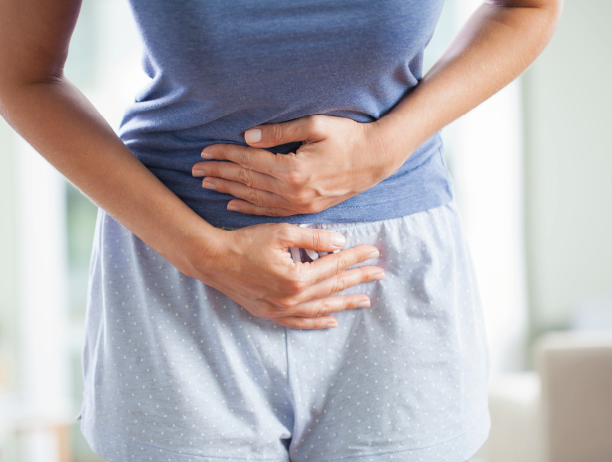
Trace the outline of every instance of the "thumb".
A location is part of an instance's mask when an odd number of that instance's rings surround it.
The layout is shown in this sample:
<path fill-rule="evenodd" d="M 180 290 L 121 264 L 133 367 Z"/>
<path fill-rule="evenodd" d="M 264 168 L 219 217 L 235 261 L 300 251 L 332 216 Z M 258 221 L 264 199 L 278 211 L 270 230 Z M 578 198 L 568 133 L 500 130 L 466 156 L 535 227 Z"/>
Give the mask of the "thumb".
<path fill-rule="evenodd" d="M 245 132 L 245 141 L 251 146 L 263 148 L 267 148 L 293 142 L 310 141 L 321 141 L 325 136 L 325 128 L 322 122 L 324 116 L 307 116 L 285 122 L 262 125 L 250 129 Z"/>
<path fill-rule="evenodd" d="M 290 228 L 286 228 L 287 232 L 281 234 L 282 243 L 284 248 L 297 247 L 316 251 L 331 252 L 341 249 L 346 244 L 346 238 L 338 232 L 320 229 L 316 229 L 304 228 L 292 225 Z"/>

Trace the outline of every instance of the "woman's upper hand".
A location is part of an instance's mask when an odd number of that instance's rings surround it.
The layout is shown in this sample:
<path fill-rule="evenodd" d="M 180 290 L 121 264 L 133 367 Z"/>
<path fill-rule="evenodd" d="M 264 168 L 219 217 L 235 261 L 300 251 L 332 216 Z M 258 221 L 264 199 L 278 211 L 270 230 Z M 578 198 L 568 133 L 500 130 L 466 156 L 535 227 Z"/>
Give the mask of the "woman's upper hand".
<path fill-rule="evenodd" d="M 212 159 L 195 165 L 193 169 L 194 176 L 204 176 L 203 186 L 238 197 L 229 203 L 228 209 L 256 215 L 281 216 L 319 212 L 369 188 L 390 174 L 388 158 L 372 124 L 361 124 L 346 118 L 327 116 L 309 116 L 287 122 L 260 126 L 246 132 L 245 138 L 250 146 L 227 144 L 212 145 L 204 149 L 202 157 Z M 370 300 L 366 294 L 335 295 L 350 287 L 384 278 L 384 271 L 375 265 L 349 269 L 354 265 L 379 256 L 376 247 L 363 245 L 324 256 L 313 262 L 293 262 L 288 248 L 297 247 L 323 252 L 335 252 L 345 244 L 344 236 L 334 231 L 305 228 L 293 225 L 268 223 L 225 232 L 217 246 L 219 253 L 211 267 L 210 258 L 197 278 L 218 289 L 256 316 L 272 320 L 284 326 L 302 329 L 321 329 L 337 326 L 331 313 L 370 306 Z M 263 148 L 296 141 L 303 142 L 295 154 L 273 154 Z"/>
<path fill-rule="evenodd" d="M 294 262 L 287 249 L 297 247 L 323 252 L 335 252 L 345 244 L 345 238 L 339 233 L 327 230 L 303 228 L 295 225 L 270 223 L 247 227 L 232 231 L 223 231 L 215 243 L 215 249 L 207 248 L 205 258 L 195 252 L 193 258 L 196 263 L 189 275 L 200 280 L 222 292 L 257 317 L 270 319 L 286 327 L 304 329 L 323 329 L 337 326 L 335 318 L 329 314 L 349 309 L 370 307 L 369 297 L 363 294 L 333 296 L 344 290 L 361 283 L 384 279 L 384 271 L 375 265 L 349 269 L 354 265 L 379 256 L 378 250 L 374 246 L 363 245 L 326 255 L 312 262 Z"/>
<path fill-rule="evenodd" d="M 205 147 L 201 157 L 212 160 L 196 163 L 192 170 L 193 176 L 204 176 L 203 187 L 232 195 L 237 198 L 228 203 L 228 209 L 247 214 L 274 216 L 288 216 L 296 214 L 317 213 L 370 188 L 390 175 L 400 166 L 404 159 L 391 154 L 386 148 L 377 132 L 375 123 L 358 123 L 349 118 L 320 115 L 312 115 L 286 122 L 259 126 L 245 132 L 245 139 L 249 146 L 229 144 L 218 144 Z M 273 154 L 264 149 L 291 142 L 303 142 L 294 154 Z"/>

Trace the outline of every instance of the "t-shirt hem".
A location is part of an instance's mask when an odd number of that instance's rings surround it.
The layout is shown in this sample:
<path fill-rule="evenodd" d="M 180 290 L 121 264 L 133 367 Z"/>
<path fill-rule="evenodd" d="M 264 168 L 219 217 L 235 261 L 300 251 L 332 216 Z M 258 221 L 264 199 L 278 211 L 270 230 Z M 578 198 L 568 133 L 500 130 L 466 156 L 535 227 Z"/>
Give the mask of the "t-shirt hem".
<path fill-rule="evenodd" d="M 397 198 L 393 200 L 394 207 L 388 207 L 388 203 L 360 205 L 356 206 L 344 206 L 335 208 L 332 213 L 321 212 L 316 214 L 300 214 L 284 217 L 258 217 L 260 222 L 300 224 L 307 223 L 342 223 L 365 222 L 374 222 L 400 218 L 449 204 L 454 200 L 454 196 L 450 190 L 439 197 L 432 198 L 425 202 L 419 202 L 417 207 L 411 206 L 409 198 L 403 200 Z M 225 205 L 208 204 L 204 210 L 192 207 L 202 218 L 215 227 L 243 227 L 259 223 L 245 223 L 245 215 L 238 212 L 231 212 L 227 210 Z M 371 215 L 363 212 L 368 210 L 374 211 Z M 381 210 L 382 205 L 386 206 Z"/>

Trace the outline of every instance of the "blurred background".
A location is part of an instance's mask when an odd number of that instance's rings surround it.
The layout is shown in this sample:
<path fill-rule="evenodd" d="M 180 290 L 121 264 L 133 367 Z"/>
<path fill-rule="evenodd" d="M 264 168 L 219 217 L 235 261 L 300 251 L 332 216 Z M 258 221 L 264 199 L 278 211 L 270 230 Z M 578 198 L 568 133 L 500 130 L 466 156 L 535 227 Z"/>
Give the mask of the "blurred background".
<path fill-rule="evenodd" d="M 492 428 L 489 440 L 474 459 L 481 462 L 612 461 L 612 339 L 612 150 L 607 133 L 612 124 L 611 103 L 612 3 L 605 0 L 568 0 L 556 35 L 544 53 L 519 80 L 443 131 L 447 156 L 481 289 L 490 346 L 492 371 L 490 393 Z M 81 355 L 89 258 L 97 208 L 65 181 L 0 119 L 0 406 L 0 462 L 101 462 L 90 450 L 75 421 L 82 395 Z M 126 0 L 85 0 L 72 42 L 66 74 L 90 99 L 116 130 L 124 109 L 146 78 L 140 69 L 140 45 Z M 474 0 L 447 0 L 440 23 L 426 53 L 426 69 L 432 65 L 479 2 Z"/>

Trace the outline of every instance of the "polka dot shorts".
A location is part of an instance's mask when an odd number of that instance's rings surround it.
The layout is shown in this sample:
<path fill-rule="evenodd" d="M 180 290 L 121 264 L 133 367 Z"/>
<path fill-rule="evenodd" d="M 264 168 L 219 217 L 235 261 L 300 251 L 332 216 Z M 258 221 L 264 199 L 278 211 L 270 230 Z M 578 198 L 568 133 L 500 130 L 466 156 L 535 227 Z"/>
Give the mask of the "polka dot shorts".
<path fill-rule="evenodd" d="M 204 462 L 243 461 L 297 462 L 350 460 L 354 462 L 464 462 L 482 445 L 488 434 L 487 386 L 488 364 L 486 342 L 476 283 L 455 203 L 400 218 L 375 222 L 307 225 L 337 231 L 347 236 L 346 248 L 360 244 L 376 245 L 382 255 L 373 263 L 385 269 L 386 279 L 349 289 L 343 293 L 366 293 L 371 297 L 372 307 L 336 313 L 338 328 L 317 331 L 293 330 L 254 316 L 216 290 L 186 276 L 104 212 L 99 212 L 91 270 L 85 344 L 83 355 L 85 389 L 80 425 L 93 450 L 108 461 Z"/>

